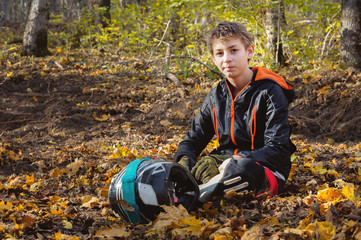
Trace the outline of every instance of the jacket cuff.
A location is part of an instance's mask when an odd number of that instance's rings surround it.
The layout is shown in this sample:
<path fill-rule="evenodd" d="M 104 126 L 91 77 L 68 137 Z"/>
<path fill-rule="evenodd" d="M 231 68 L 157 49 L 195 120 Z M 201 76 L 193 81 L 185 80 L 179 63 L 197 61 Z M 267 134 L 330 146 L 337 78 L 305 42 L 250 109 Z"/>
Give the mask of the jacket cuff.
<path fill-rule="evenodd" d="M 196 161 L 193 155 L 185 152 L 177 152 L 174 157 L 174 161 L 177 162 L 184 156 L 188 156 L 189 158 L 192 162 L 193 163 L 195 164 Z"/>
<path fill-rule="evenodd" d="M 242 152 L 238 152 L 237 155 L 244 157 L 248 157 L 250 155 L 249 151 L 240 151 Z"/>

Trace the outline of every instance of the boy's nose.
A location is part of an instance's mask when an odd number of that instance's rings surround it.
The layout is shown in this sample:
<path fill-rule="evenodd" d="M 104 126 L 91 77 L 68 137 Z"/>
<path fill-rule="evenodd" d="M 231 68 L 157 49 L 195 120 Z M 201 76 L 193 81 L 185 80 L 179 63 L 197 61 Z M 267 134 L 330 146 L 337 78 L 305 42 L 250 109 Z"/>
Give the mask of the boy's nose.
<path fill-rule="evenodd" d="M 231 57 L 229 53 L 224 53 L 224 61 L 226 62 L 230 62 L 231 61 Z"/>

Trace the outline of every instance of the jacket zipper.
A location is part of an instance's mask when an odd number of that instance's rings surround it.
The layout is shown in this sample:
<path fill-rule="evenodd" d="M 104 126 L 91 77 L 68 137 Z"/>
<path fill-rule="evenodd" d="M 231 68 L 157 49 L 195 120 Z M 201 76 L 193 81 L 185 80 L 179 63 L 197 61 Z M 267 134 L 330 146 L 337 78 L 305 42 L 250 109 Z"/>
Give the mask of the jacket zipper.
<path fill-rule="evenodd" d="M 231 109 L 231 130 L 230 128 L 231 139 L 234 145 L 238 145 L 235 139 L 234 131 L 235 113 L 234 111 L 235 105 L 234 101 L 241 93 L 251 82 L 251 81 L 246 84 L 243 88 L 237 95 L 235 98 L 233 98 L 231 89 L 230 88 L 228 85 L 227 81 L 225 79 L 225 82 L 230 94 L 232 102 Z"/>
<path fill-rule="evenodd" d="M 216 134 L 218 143 L 219 143 L 219 135 L 217 121 L 217 116 L 216 109 L 217 108 L 213 107 L 213 118 L 214 130 Z M 218 149 L 218 146 L 215 148 Z"/>
<path fill-rule="evenodd" d="M 251 150 L 254 150 L 254 141 L 256 130 L 256 116 L 257 104 L 255 104 L 252 112 L 251 122 L 250 126 L 251 140 Z"/>

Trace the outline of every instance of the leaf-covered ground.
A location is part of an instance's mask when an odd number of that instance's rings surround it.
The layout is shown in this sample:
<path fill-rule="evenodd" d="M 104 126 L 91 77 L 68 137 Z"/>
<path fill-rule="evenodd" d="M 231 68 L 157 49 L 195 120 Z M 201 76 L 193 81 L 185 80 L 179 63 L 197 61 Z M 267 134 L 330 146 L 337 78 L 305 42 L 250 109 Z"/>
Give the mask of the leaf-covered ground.
<path fill-rule="evenodd" d="M 201 71 L 178 76 L 183 86 L 176 86 L 174 81 L 164 78 L 158 63 L 152 62 L 145 71 L 143 60 L 131 59 L 105 52 L 83 50 L 67 55 L 59 51 L 51 57 L 39 58 L 20 57 L 16 52 L 2 59 L 0 67 L 0 217 L 0 239 L 216 239 L 361 239 L 361 179 L 360 88 L 361 74 L 344 72 L 336 69 L 325 70 L 318 75 L 307 71 L 300 73 L 289 68 L 279 71 L 296 86 L 297 99 L 290 107 L 290 119 L 294 132 L 292 138 L 298 149 L 292 158 L 293 166 L 284 194 L 270 199 L 265 196 L 254 197 L 250 195 L 227 195 L 218 207 L 209 202 L 195 212 L 188 213 L 182 208 L 166 207 L 157 220 L 148 224 L 131 225 L 114 216 L 110 208 L 107 197 L 108 186 L 112 177 L 133 159 L 149 156 L 171 160 L 191 121 L 209 90 L 216 82 L 207 77 L 208 72 L 200 66 Z M 213 148 L 211 144 L 205 152 Z"/>

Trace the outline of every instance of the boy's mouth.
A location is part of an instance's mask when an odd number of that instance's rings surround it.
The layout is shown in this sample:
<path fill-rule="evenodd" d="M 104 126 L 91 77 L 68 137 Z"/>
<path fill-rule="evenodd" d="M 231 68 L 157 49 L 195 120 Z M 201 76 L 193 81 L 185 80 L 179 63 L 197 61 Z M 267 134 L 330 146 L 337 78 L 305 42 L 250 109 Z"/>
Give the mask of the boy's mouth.
<path fill-rule="evenodd" d="M 224 69 L 223 67 L 224 71 L 232 71 L 233 67 L 224 67 Z"/>

